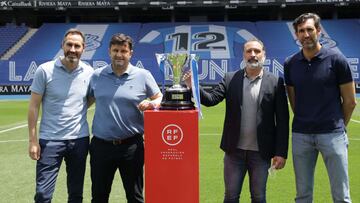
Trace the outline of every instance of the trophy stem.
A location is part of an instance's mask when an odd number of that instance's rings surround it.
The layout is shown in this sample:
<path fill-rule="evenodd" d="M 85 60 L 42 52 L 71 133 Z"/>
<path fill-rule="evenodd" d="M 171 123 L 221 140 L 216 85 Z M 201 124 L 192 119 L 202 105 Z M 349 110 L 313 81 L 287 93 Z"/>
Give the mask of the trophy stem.
<path fill-rule="evenodd" d="M 180 80 L 182 73 L 182 67 L 181 67 L 177 65 L 179 64 L 173 66 L 173 83 L 174 85 L 178 85 L 180 84 Z"/>

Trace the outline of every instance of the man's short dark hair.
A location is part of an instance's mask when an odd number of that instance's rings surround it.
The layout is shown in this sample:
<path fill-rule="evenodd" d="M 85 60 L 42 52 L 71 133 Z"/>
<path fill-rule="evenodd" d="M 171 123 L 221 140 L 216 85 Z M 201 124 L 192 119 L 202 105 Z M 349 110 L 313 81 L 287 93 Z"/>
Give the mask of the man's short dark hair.
<path fill-rule="evenodd" d="M 85 43 L 85 37 L 84 33 L 79 30 L 75 28 L 69 28 L 71 29 L 67 30 L 64 36 L 62 44 L 64 44 L 66 37 L 71 34 L 72 35 L 76 34 L 81 36 L 83 40 L 83 47 Z"/>
<path fill-rule="evenodd" d="M 245 50 L 245 45 L 250 42 L 255 41 L 253 42 L 257 42 L 262 46 L 262 50 L 265 51 L 265 45 L 264 44 L 260 39 L 256 38 L 254 38 L 247 40 L 244 44 L 244 48 Z"/>
<path fill-rule="evenodd" d="M 314 20 L 314 24 L 317 30 L 318 29 L 320 28 L 320 21 L 321 19 L 317 14 L 313 13 L 305 13 L 301 15 L 294 20 L 292 24 L 294 29 L 295 29 L 295 32 L 299 31 L 297 29 L 297 27 L 301 24 L 305 22 L 305 21 L 309 19 L 313 19 Z"/>
<path fill-rule="evenodd" d="M 129 47 L 130 50 L 132 50 L 133 45 L 133 41 L 131 37 L 122 33 L 116 33 L 118 34 L 114 34 L 111 39 L 109 44 L 109 48 L 111 48 L 112 45 L 123 45 L 127 43 Z"/>

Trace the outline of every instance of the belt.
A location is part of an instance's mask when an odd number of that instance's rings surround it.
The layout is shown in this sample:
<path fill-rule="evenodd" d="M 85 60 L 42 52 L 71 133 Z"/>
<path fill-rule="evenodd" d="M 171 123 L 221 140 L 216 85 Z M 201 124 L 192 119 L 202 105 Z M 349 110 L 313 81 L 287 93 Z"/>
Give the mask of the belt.
<path fill-rule="evenodd" d="M 132 143 L 136 141 L 140 140 L 141 136 L 142 135 L 137 134 L 136 135 L 123 139 L 106 140 L 99 138 L 95 136 L 92 138 L 95 139 L 100 142 L 107 144 L 116 145 L 120 145 L 125 144 Z"/>

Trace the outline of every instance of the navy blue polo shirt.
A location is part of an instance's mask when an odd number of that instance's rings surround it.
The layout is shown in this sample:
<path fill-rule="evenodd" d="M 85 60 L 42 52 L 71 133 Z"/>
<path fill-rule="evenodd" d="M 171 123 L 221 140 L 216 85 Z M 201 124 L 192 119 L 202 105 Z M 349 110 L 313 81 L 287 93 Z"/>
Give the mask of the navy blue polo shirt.
<path fill-rule="evenodd" d="M 304 57 L 302 51 L 286 59 L 284 66 L 285 85 L 294 87 L 295 95 L 295 102 L 294 117 L 292 127 L 292 132 L 311 134 L 338 132 L 345 130 L 344 119 L 341 102 L 340 85 L 354 81 L 353 80 L 351 70 L 346 58 L 341 54 L 333 50 L 322 47 L 319 53 L 309 61 Z"/>

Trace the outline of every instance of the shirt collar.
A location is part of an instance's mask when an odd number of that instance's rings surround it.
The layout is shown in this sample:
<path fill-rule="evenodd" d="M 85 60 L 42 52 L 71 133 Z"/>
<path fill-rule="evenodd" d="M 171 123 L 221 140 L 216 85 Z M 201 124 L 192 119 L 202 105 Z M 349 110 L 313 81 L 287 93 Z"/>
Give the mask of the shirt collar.
<path fill-rule="evenodd" d="M 64 66 L 61 61 L 64 57 L 63 56 L 59 56 L 59 57 L 55 59 L 55 66 L 61 68 L 67 72 L 69 72 L 67 68 L 65 67 Z M 76 69 L 75 69 L 71 72 L 78 71 L 79 71 L 83 69 L 83 62 L 81 61 L 79 61 L 79 63 Z"/>
<path fill-rule="evenodd" d="M 327 55 L 327 49 L 322 46 L 319 52 L 314 56 L 312 60 L 317 59 L 324 59 Z M 296 59 L 301 60 L 306 60 L 306 61 L 308 60 L 304 57 L 303 50 L 302 50 L 297 54 L 295 55 Z"/>
<path fill-rule="evenodd" d="M 264 72 L 263 67 L 260 72 L 253 80 L 260 79 L 263 77 Z M 247 73 L 245 69 L 244 70 L 244 79 L 245 77 L 248 78 L 247 75 Z"/>
<path fill-rule="evenodd" d="M 126 75 L 124 74 L 130 75 L 133 71 L 134 67 L 133 65 L 129 63 L 127 69 L 122 75 Z M 109 64 L 106 69 L 107 73 L 110 74 L 115 74 L 113 71 L 111 64 Z"/>

